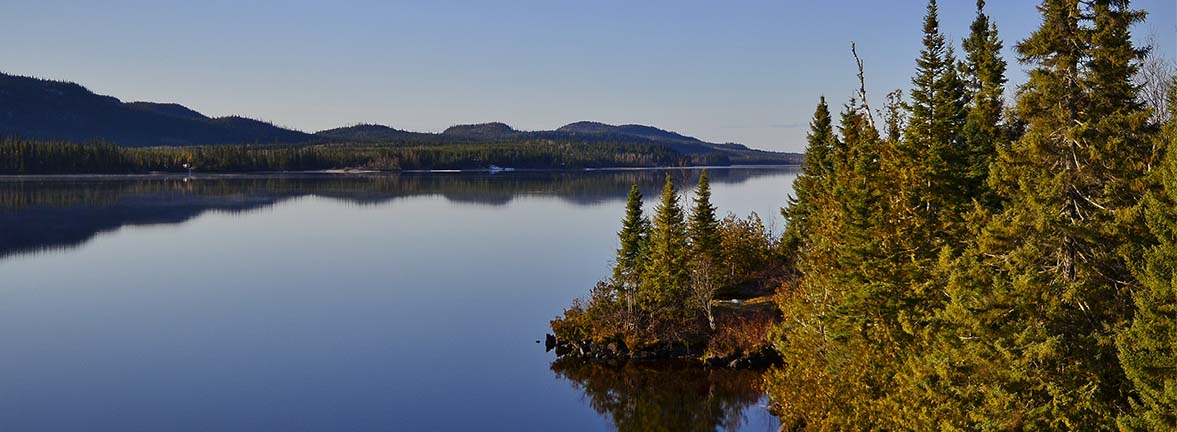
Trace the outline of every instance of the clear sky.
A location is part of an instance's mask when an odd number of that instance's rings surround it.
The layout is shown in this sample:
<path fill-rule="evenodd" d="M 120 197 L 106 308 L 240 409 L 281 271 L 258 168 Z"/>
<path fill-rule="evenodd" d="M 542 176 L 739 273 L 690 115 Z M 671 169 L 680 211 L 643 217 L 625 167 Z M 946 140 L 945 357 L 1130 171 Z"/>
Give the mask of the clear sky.
<path fill-rule="evenodd" d="M 578 120 L 648 124 L 719 142 L 733 141 L 774 150 L 801 151 L 806 125 L 819 94 L 840 105 L 856 86 L 849 44 L 854 39 L 866 64 L 870 94 L 876 106 L 888 90 L 908 87 L 919 47 L 924 0 L 717 1 L 367 1 L 99 1 L 5 0 L 0 3 L 0 71 L 72 81 L 120 99 L 177 102 L 212 116 L 243 114 L 307 132 L 365 121 L 416 131 L 439 131 L 452 124 L 501 121 L 523 130 L 550 129 Z M 1028 0 L 990 0 L 989 11 L 1006 43 L 1012 81 L 1023 82 L 1025 68 L 1014 61 L 1012 46 L 1039 25 L 1036 2 Z M 1177 0 L 1140 0 L 1133 4 L 1150 12 L 1149 20 L 1135 30 L 1141 41 L 1152 33 L 1163 56 L 1177 59 Z M 973 17 L 974 0 L 941 1 L 942 27 L 958 45 Z"/>

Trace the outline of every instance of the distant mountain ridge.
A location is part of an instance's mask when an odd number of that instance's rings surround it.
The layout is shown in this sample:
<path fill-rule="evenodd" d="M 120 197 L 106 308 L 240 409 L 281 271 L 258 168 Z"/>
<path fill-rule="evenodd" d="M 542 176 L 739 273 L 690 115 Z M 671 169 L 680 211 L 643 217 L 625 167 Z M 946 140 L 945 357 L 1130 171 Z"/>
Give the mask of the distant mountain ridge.
<path fill-rule="evenodd" d="M 539 140 L 553 140 L 587 142 L 619 142 L 668 146 L 679 153 L 696 154 L 718 151 L 738 151 L 761 152 L 739 144 L 729 143 L 722 144 L 706 142 L 696 138 L 646 125 L 628 124 L 619 126 L 589 121 L 578 121 L 549 131 L 520 131 L 502 122 L 454 125 L 437 134 L 404 131 L 381 125 L 365 124 L 322 131 L 314 134 L 327 139 L 366 142 L 391 142 L 402 141 L 422 143 L 467 143 Z M 770 155 L 774 152 L 762 152 Z"/>
<path fill-rule="evenodd" d="M 149 102 L 123 102 L 114 97 L 96 94 L 76 83 L 41 79 L 0 73 L 0 136 L 16 136 L 27 139 L 84 142 L 102 141 L 130 147 L 235 144 L 266 144 L 367 143 L 382 145 L 428 145 L 541 141 L 599 142 L 664 146 L 683 154 L 723 153 L 737 160 L 776 160 L 799 164 L 800 155 L 753 150 L 738 144 L 718 144 L 650 126 L 633 124 L 615 125 L 589 121 L 574 122 L 550 131 L 521 131 L 501 122 L 455 125 L 439 133 L 413 132 L 375 124 L 360 124 L 308 133 L 277 126 L 267 122 L 239 116 L 212 118 L 180 104 Z"/>
<path fill-rule="evenodd" d="M 652 140 L 675 141 L 690 143 L 705 143 L 699 139 L 645 125 L 629 124 L 617 126 L 597 122 L 585 121 L 572 123 L 561 127 L 555 131 L 570 133 L 595 134 L 612 134 L 637 136 L 647 138 Z"/>
<path fill-rule="evenodd" d="M 403 141 L 418 141 L 427 140 L 435 136 L 434 134 L 407 131 L 395 129 L 385 125 L 369 124 L 361 124 L 353 126 L 336 128 L 317 132 L 313 135 L 326 139 L 337 141 L 382 142 Z"/>
<path fill-rule="evenodd" d="M 173 103 L 133 102 L 126 102 L 125 106 L 142 110 L 166 115 L 174 117 L 184 118 L 196 120 L 211 120 L 210 118 L 200 113 L 190 109 L 182 105 Z"/>
<path fill-rule="evenodd" d="M 271 143 L 301 143 L 319 140 L 312 135 L 275 126 L 266 122 L 238 117 L 210 118 L 181 105 L 144 102 L 125 103 L 113 97 L 94 94 L 83 86 L 73 83 L 4 74 L 0 74 L 0 135 L 15 136 L 32 139 L 78 141 L 105 141 L 132 147 L 168 145 L 173 146 L 208 144 Z"/>

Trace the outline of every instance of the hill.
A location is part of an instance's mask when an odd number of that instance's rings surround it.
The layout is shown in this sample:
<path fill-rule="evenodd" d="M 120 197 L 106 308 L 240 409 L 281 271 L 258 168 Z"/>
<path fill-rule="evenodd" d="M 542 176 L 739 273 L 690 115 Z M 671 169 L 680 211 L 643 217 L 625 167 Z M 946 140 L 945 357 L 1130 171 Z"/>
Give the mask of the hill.
<path fill-rule="evenodd" d="M 300 143 L 313 141 L 318 138 L 308 134 L 278 127 L 265 122 L 239 117 L 209 118 L 182 105 L 141 102 L 125 103 L 114 97 L 98 95 L 75 83 L 46 80 L 0 73 L 0 135 L 15 135 L 31 139 L 85 142 L 104 141 L 132 147 L 168 145 L 175 146 L 207 144 L 264 143 Z"/>
<path fill-rule="evenodd" d="M 574 122 L 553 130 L 521 131 L 501 122 L 455 125 L 439 133 L 412 132 L 376 124 L 362 124 L 325 130 L 311 134 L 276 126 L 267 122 L 239 116 L 212 118 L 180 104 L 136 101 L 124 102 L 114 97 L 96 94 L 76 83 L 48 80 L 0 73 L 0 135 L 40 141 L 104 142 L 126 147 L 195 146 L 229 144 L 270 144 L 293 145 L 322 144 L 361 144 L 365 146 L 430 146 L 515 143 L 522 144 L 568 143 L 598 145 L 624 153 L 643 153 L 648 159 L 651 149 L 662 148 L 700 160 L 729 161 L 733 164 L 800 164 L 801 155 L 753 150 L 738 144 L 717 144 L 651 126 L 634 124 L 616 125 L 587 121 Z"/>
<path fill-rule="evenodd" d="M 322 131 L 314 134 L 326 140 L 394 144 L 449 144 L 490 143 L 540 141 L 561 141 L 565 142 L 654 145 L 668 148 L 676 152 L 688 155 L 721 154 L 731 158 L 735 164 L 763 163 L 768 164 L 800 164 L 801 154 L 770 152 L 751 149 L 743 145 L 734 143 L 711 143 L 692 137 L 646 125 L 630 124 L 618 126 L 589 121 L 578 121 L 553 130 L 521 131 L 501 122 L 459 125 L 451 126 L 439 134 L 404 131 L 381 125 L 364 124 Z"/>

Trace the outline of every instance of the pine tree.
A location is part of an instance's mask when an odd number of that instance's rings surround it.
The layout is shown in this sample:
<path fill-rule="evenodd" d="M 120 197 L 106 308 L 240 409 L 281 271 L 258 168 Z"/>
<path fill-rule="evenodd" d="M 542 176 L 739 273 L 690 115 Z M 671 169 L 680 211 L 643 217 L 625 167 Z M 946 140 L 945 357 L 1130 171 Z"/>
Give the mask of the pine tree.
<path fill-rule="evenodd" d="M 802 238 L 806 237 L 811 230 L 807 223 L 818 194 L 828 193 L 828 182 L 833 172 L 833 160 L 837 137 L 834 131 L 828 106 L 823 95 L 819 100 L 810 124 L 810 130 L 807 136 L 807 145 L 801 172 L 793 183 L 794 196 L 790 196 L 787 207 L 781 210 L 786 222 L 786 228 L 782 240 L 782 246 L 787 257 L 794 258 L 800 251 Z"/>
<path fill-rule="evenodd" d="M 964 172 L 964 187 L 967 195 L 977 199 L 990 207 L 996 205 L 987 185 L 990 165 L 996 155 L 997 147 L 1006 135 L 1002 129 L 1003 103 L 1006 63 L 1000 54 L 1003 45 L 998 36 L 997 27 L 984 12 L 985 0 L 978 0 L 976 16 L 970 27 L 971 33 L 963 42 L 967 60 L 960 67 L 970 99 L 967 116 L 963 129 L 963 134 L 966 168 Z"/>
<path fill-rule="evenodd" d="M 942 291 L 928 285 L 928 276 L 942 248 L 958 246 L 965 233 L 961 216 L 971 205 L 972 198 L 963 190 L 967 154 L 960 135 L 965 122 L 967 94 L 964 81 L 957 71 L 955 55 L 940 31 L 937 2 L 932 0 L 928 4 L 923 27 L 923 47 L 916 62 L 916 74 L 912 81 L 910 115 L 902 139 L 887 139 L 880 150 L 885 180 L 881 221 L 873 235 L 879 238 L 880 254 L 890 259 L 880 264 L 873 282 L 889 284 L 895 292 L 878 294 L 896 299 L 893 316 L 887 318 L 892 327 L 902 327 L 903 332 L 912 333 L 943 300 Z M 895 335 L 906 339 L 911 335 Z"/>
<path fill-rule="evenodd" d="M 934 128 L 932 135 L 936 139 L 929 143 L 930 168 L 927 175 L 932 185 L 928 201 L 931 205 L 934 221 L 932 238 L 936 247 L 955 244 L 962 235 L 962 216 L 967 208 L 971 207 L 973 197 L 968 194 L 966 173 L 972 156 L 965 142 L 963 132 L 967 119 L 968 94 L 963 80 L 959 73 L 960 64 L 956 59 L 954 49 L 949 45 L 945 57 L 946 65 L 937 84 Z"/>
<path fill-rule="evenodd" d="M 688 245 L 686 221 L 672 177 L 668 172 L 659 204 L 656 208 L 649 237 L 649 245 L 647 265 L 642 277 L 642 286 L 639 290 L 639 301 L 646 310 L 663 311 L 677 310 L 675 303 L 685 299 L 685 291 L 689 278 L 687 270 Z"/>
<path fill-rule="evenodd" d="M 982 228 L 976 241 L 948 266 L 948 303 L 940 316 L 945 321 L 923 359 L 927 375 L 910 386 L 927 392 L 921 405 L 935 411 L 936 421 L 967 429 L 1004 429 L 1113 428 L 1108 419 L 1127 408 L 1123 395 L 1126 378 L 1116 362 L 1112 335 L 1132 316 L 1126 294 L 1132 279 L 1118 252 L 1126 243 L 1119 214 L 1129 211 L 1141 197 L 1130 185 L 1143 185 L 1145 165 L 1112 161 L 1125 155 L 1136 155 L 1152 146 L 1144 139 L 1148 126 L 1136 119 L 1146 115 L 1123 84 L 1130 81 L 1131 64 L 1140 52 L 1132 48 L 1127 29 L 1134 21 L 1125 1 L 1045 0 L 1041 6 L 1043 25 L 1017 47 L 1023 62 L 1035 65 L 1018 98 L 1017 115 L 1026 122 L 1025 134 L 1007 148 L 1000 148 L 989 179 L 1004 207 L 996 214 L 979 218 Z M 1112 89 L 1124 90 L 1113 98 Z"/>
<path fill-rule="evenodd" d="M 716 330 L 715 316 L 713 312 L 712 303 L 716 292 L 725 284 L 721 265 L 724 259 L 719 228 L 719 222 L 716 218 L 716 209 L 710 202 L 711 192 L 707 172 L 703 169 L 695 194 L 694 203 L 688 224 L 688 233 L 691 255 L 689 259 L 690 295 L 691 303 L 705 315 L 711 330 Z"/>
<path fill-rule="evenodd" d="M 646 265 L 647 243 L 650 227 L 650 223 L 643 213 L 643 196 L 635 182 L 631 187 L 627 200 L 625 217 L 622 228 L 618 233 L 620 244 L 617 254 L 613 277 L 623 295 L 627 310 L 631 317 L 634 312 L 634 294 L 641 280 L 641 274 Z"/>
<path fill-rule="evenodd" d="M 827 192 L 813 195 L 807 215 L 815 223 L 803 235 L 796 265 L 801 278 L 782 288 L 779 306 L 785 315 L 776 346 L 786 365 L 769 378 L 770 394 L 779 407 L 782 420 L 789 425 L 818 425 L 822 428 L 850 428 L 879 421 L 882 415 L 871 407 L 885 392 L 893 353 L 879 347 L 893 329 L 881 317 L 888 314 L 885 293 L 893 289 L 881 275 L 887 273 L 878 233 L 881 222 L 882 180 L 880 168 L 880 138 L 863 110 L 853 99 L 843 111 L 839 128 L 842 138 L 833 146 Z"/>
<path fill-rule="evenodd" d="M 1159 431 L 1177 430 L 1177 150 L 1177 120 L 1170 119 L 1158 146 L 1167 150 L 1167 163 L 1157 173 L 1162 189 L 1147 197 L 1144 204 L 1147 222 L 1156 241 L 1132 267 L 1142 285 L 1132 294 L 1136 308 L 1132 324 L 1116 338 L 1120 364 L 1133 385 L 1137 398 L 1133 403 L 1133 411 L 1118 420 L 1122 430 Z M 1170 92 L 1169 102 L 1170 108 L 1177 108 L 1177 85 Z"/>
<path fill-rule="evenodd" d="M 923 43 L 912 84 L 909 123 L 903 139 L 893 153 L 888 176 L 896 180 L 893 216 L 909 241 L 903 248 L 909 250 L 918 263 L 916 271 L 925 266 L 924 262 L 934 256 L 942 245 L 952 243 L 959 234 L 957 217 L 963 204 L 972 200 L 961 191 L 965 153 L 960 134 L 966 118 L 965 103 L 967 96 L 963 81 L 957 72 L 955 55 L 940 30 L 936 0 L 929 0 L 925 17 Z"/>
<path fill-rule="evenodd" d="M 646 243 L 650 227 L 650 223 L 643 213 L 643 195 L 635 182 L 631 187 L 627 199 L 625 216 L 623 222 L 622 229 L 618 233 L 620 244 L 616 257 L 616 264 L 614 270 L 614 279 L 621 281 L 634 281 L 644 267 L 643 259 L 645 255 Z"/>
<path fill-rule="evenodd" d="M 719 224 L 716 214 L 716 208 L 711 202 L 711 193 L 707 171 L 704 169 L 700 176 L 694 199 L 694 204 L 690 217 L 688 228 L 692 257 L 699 259 L 708 259 L 714 264 L 718 264 L 722 259 L 722 252 L 720 247 Z"/>

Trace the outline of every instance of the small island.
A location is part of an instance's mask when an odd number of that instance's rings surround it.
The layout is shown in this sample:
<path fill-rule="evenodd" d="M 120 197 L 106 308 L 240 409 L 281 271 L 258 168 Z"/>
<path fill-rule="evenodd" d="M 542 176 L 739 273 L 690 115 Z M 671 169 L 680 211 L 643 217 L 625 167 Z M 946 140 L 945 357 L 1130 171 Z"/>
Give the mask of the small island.
<path fill-rule="evenodd" d="M 742 219 L 732 214 L 720 220 L 712 200 L 707 170 L 702 171 L 689 214 L 681 204 L 678 189 L 668 174 L 652 219 L 643 214 L 643 197 L 636 184 L 631 187 L 619 236 L 620 244 L 611 276 L 593 287 L 587 300 L 577 300 L 550 324 L 554 334 L 547 336 L 547 349 L 554 349 L 558 357 L 597 360 L 638 360 L 679 359 L 698 360 L 708 365 L 743 368 L 768 366 L 780 360 L 770 343 L 769 332 L 780 319 L 780 312 L 770 297 L 785 275 L 779 239 L 769 231 L 756 213 Z"/>

